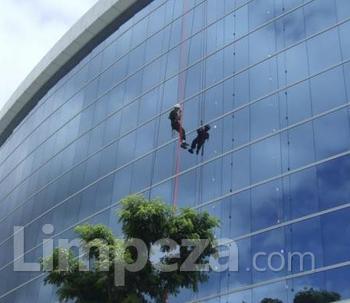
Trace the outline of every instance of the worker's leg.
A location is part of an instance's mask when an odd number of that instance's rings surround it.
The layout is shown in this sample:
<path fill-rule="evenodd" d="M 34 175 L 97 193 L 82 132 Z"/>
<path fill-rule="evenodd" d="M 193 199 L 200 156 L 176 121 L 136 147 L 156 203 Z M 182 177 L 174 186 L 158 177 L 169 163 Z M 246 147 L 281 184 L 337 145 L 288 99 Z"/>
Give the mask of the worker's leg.
<path fill-rule="evenodd" d="M 186 133 L 184 129 L 179 122 L 176 122 L 172 124 L 172 128 L 178 132 L 181 139 L 181 147 L 185 149 L 187 149 L 188 145 L 186 142 Z"/>
<path fill-rule="evenodd" d="M 182 141 L 186 141 L 186 133 L 184 129 L 179 122 L 174 122 L 172 125 L 172 129 L 177 131 L 181 137 Z"/>
<path fill-rule="evenodd" d="M 186 142 L 186 132 L 184 128 L 182 127 L 181 131 L 182 141 L 185 142 Z"/>
<path fill-rule="evenodd" d="M 197 137 L 192 141 L 191 148 L 189 150 L 190 153 L 193 153 L 193 151 L 196 147 L 198 143 L 198 137 Z"/>
<path fill-rule="evenodd" d="M 178 134 L 180 130 L 179 127 L 179 123 L 175 122 L 174 122 L 170 125 L 172 126 L 172 130 L 178 132 Z"/>
<path fill-rule="evenodd" d="M 198 143 L 198 137 L 197 137 L 192 141 L 191 148 L 191 149 L 195 149 Z"/>
<path fill-rule="evenodd" d="M 204 144 L 204 142 L 200 141 L 199 141 L 197 145 L 197 149 L 196 154 L 198 155 L 200 151 Z"/>

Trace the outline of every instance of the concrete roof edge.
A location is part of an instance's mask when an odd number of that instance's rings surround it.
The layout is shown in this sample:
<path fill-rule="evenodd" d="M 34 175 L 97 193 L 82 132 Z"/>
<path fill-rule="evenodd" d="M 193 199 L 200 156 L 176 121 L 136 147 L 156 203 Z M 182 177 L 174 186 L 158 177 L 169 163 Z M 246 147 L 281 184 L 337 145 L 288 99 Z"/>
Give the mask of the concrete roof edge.
<path fill-rule="evenodd" d="M 34 68 L 26 78 L 22 82 L 6 103 L 0 112 L 0 136 L 7 128 L 11 122 L 24 107 L 39 90 L 42 86 L 50 80 L 53 74 L 60 71 L 63 65 L 73 58 L 85 45 L 76 44 L 80 37 L 90 35 L 92 40 L 101 29 L 101 21 L 104 28 L 108 26 L 112 21 L 120 16 L 129 8 L 137 2 L 137 0 L 99 0 L 88 12 L 83 15 L 51 49 Z"/>

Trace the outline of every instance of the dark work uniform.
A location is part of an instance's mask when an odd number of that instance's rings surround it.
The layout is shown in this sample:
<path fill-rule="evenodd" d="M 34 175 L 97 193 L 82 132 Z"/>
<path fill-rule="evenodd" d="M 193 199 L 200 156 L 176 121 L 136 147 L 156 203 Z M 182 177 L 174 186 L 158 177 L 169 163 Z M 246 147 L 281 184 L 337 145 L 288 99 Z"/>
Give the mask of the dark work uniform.
<path fill-rule="evenodd" d="M 197 129 L 197 136 L 193 141 L 191 145 L 191 149 L 188 151 L 193 152 L 194 149 L 197 148 L 196 153 L 197 154 L 198 154 L 206 140 L 209 140 L 209 132 L 208 134 L 209 129 L 204 127 L 200 127 L 202 128 Z"/>
<path fill-rule="evenodd" d="M 178 132 L 181 136 L 182 141 L 186 141 L 186 134 L 185 130 L 181 125 L 181 110 L 176 108 L 172 110 L 169 115 L 169 119 L 171 120 L 171 124 L 172 130 L 174 130 Z"/>

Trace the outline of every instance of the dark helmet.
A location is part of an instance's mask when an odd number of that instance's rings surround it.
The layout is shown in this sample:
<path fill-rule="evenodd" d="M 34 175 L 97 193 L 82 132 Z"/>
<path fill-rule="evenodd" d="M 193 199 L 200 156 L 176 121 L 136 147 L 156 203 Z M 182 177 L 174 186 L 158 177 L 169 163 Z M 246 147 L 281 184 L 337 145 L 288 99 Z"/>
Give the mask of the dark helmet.
<path fill-rule="evenodd" d="M 211 125 L 205 125 L 204 129 L 207 131 L 209 131 L 211 127 L 209 126 Z"/>

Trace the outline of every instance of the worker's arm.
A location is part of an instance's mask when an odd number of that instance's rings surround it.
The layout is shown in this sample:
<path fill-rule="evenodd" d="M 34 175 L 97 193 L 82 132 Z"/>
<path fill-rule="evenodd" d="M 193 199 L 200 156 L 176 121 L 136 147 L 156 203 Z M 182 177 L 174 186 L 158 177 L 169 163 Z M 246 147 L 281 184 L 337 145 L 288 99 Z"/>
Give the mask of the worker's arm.
<path fill-rule="evenodd" d="M 177 119 L 177 114 L 174 110 L 172 111 L 171 111 L 169 115 L 169 119 L 172 121 L 176 121 Z"/>

